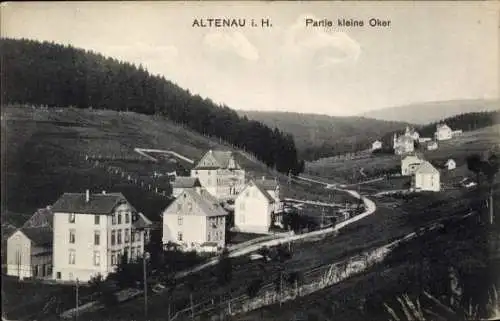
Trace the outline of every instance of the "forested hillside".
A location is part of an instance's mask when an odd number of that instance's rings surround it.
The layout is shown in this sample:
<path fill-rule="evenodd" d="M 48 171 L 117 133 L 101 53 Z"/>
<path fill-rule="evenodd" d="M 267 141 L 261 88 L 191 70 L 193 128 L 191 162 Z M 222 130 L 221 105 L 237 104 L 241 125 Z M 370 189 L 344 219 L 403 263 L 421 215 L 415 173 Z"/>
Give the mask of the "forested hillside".
<path fill-rule="evenodd" d="M 246 116 L 250 119 L 257 120 L 269 126 L 278 128 L 293 135 L 300 157 L 307 160 L 315 160 L 320 158 L 353 152 L 369 148 L 372 142 L 387 133 L 397 130 L 406 128 L 407 123 L 385 121 L 372 119 L 361 117 L 335 117 L 326 115 L 304 114 L 283 112 L 237 111 L 242 116 Z"/>
<path fill-rule="evenodd" d="M 239 117 L 235 111 L 224 105 L 220 106 L 209 100 L 193 94 L 161 76 L 152 75 L 140 66 L 136 66 L 84 50 L 52 43 L 27 40 L 1 39 L 0 47 L 2 71 L 1 77 L 2 87 L 2 104 L 23 104 L 42 105 L 50 107 L 70 107 L 130 111 L 150 115 L 162 115 L 199 133 L 211 135 L 222 139 L 254 154 L 267 165 L 285 173 L 291 171 L 298 174 L 303 168 L 303 163 L 298 160 L 296 147 L 292 136 L 277 129 L 273 129 L 257 121 L 249 120 L 245 117 Z"/>

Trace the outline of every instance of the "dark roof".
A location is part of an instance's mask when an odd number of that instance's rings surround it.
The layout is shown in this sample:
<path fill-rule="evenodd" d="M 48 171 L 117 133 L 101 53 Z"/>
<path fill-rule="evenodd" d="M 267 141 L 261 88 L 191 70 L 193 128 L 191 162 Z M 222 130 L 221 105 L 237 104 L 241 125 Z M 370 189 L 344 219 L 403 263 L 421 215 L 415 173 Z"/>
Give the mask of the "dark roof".
<path fill-rule="evenodd" d="M 153 226 L 152 225 L 152 222 L 146 217 L 141 213 L 137 213 L 137 221 L 136 219 L 133 223 L 133 226 L 137 229 L 142 229 Z"/>
<path fill-rule="evenodd" d="M 111 214 L 116 206 L 127 201 L 123 194 L 119 193 L 91 194 L 89 202 L 85 200 L 86 196 L 85 193 L 64 193 L 56 202 L 52 207 L 53 212 L 75 213 L 84 214 Z"/>
<path fill-rule="evenodd" d="M 275 190 L 279 184 L 278 183 L 276 180 L 264 179 L 260 179 L 258 180 L 254 180 L 255 184 L 259 187 L 266 190 Z"/>
<path fill-rule="evenodd" d="M 31 227 L 40 227 L 44 226 L 53 227 L 53 213 L 50 208 L 42 208 L 40 209 L 39 209 L 26 221 L 22 227 L 30 228 Z"/>
<path fill-rule="evenodd" d="M 172 185 L 173 188 L 186 188 L 201 187 L 201 184 L 198 178 L 194 177 L 191 177 L 177 176 Z"/>
<path fill-rule="evenodd" d="M 222 207 L 217 199 L 206 191 L 202 189 L 200 193 L 193 189 L 185 189 L 183 192 L 167 209 L 172 207 L 178 202 L 182 199 L 183 195 L 189 196 L 199 207 L 201 211 L 200 215 L 209 216 L 209 217 L 216 216 L 223 216 L 228 215 L 228 212 Z M 167 211 L 164 213 L 168 215 L 175 213 Z M 177 215 L 177 212 L 174 214 Z"/>
<path fill-rule="evenodd" d="M 214 166 L 208 167 L 199 165 L 195 166 L 195 169 L 211 169 L 224 168 L 228 168 L 231 159 L 234 159 L 236 167 L 238 168 L 238 164 L 237 166 L 236 161 L 234 158 L 234 155 L 232 151 L 213 150 L 209 150 L 202 158 L 202 159 L 210 155 L 214 158 L 217 163 L 218 166 L 212 167 Z"/>
<path fill-rule="evenodd" d="M 19 230 L 24 234 L 34 243 L 41 246 L 44 245 L 51 245 L 53 241 L 53 231 L 51 227 L 35 227 L 27 228 L 29 227 L 24 227 Z"/>

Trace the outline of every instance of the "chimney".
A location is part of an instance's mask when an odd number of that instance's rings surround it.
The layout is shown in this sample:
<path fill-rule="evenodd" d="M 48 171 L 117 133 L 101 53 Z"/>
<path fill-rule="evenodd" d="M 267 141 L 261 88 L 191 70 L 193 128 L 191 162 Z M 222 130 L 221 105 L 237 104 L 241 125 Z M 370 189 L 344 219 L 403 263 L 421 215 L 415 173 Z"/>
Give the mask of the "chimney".
<path fill-rule="evenodd" d="M 87 188 L 86 193 L 86 202 L 88 203 L 90 200 L 90 192 Z"/>

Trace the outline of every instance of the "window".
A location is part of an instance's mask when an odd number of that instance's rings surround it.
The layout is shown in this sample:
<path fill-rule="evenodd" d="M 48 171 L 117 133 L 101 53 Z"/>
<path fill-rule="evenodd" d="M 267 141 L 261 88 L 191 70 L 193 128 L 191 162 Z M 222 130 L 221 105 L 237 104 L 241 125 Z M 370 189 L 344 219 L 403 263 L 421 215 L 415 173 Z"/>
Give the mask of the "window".
<path fill-rule="evenodd" d="M 32 271 L 33 277 L 37 277 L 38 275 L 38 265 L 34 265 L 32 268 Z"/>
<path fill-rule="evenodd" d="M 136 248 L 136 254 L 138 258 L 141 254 L 141 248 L 139 247 Z"/>
<path fill-rule="evenodd" d="M 135 247 L 132 247 L 131 250 L 131 259 L 134 260 L 135 260 L 136 256 L 136 254 Z"/>
<path fill-rule="evenodd" d="M 178 232 L 178 241 L 183 241 L 183 236 L 182 232 Z"/>
<path fill-rule="evenodd" d="M 95 225 L 99 225 L 100 223 L 100 217 L 99 215 L 95 215 L 94 218 L 94 223 Z"/>
<path fill-rule="evenodd" d="M 114 230 L 112 230 L 111 237 L 111 245 L 115 245 L 116 243 L 116 231 Z"/>
<path fill-rule="evenodd" d="M 207 237 L 207 241 L 210 242 L 211 240 L 211 232 L 208 232 Z"/>
<path fill-rule="evenodd" d="M 112 217 L 112 225 L 115 225 L 116 223 L 116 214 L 113 214 Z"/>
<path fill-rule="evenodd" d="M 119 212 L 118 215 L 117 219 L 118 217 L 118 224 L 121 224 L 122 223 L 122 219 L 121 212 Z"/>
<path fill-rule="evenodd" d="M 177 211 L 181 211 L 182 209 L 182 205 L 183 204 L 179 203 L 177 205 Z"/>
<path fill-rule="evenodd" d="M 127 258 L 128 262 L 130 258 L 129 252 L 129 248 L 128 246 L 124 248 L 124 254 Z"/>
<path fill-rule="evenodd" d="M 111 263 L 112 265 L 116 265 L 117 263 L 117 259 L 115 251 L 113 251 L 111 255 Z"/>
<path fill-rule="evenodd" d="M 75 259 L 75 255 L 76 255 L 74 250 L 70 250 L 69 253 L 69 264 L 74 265 L 76 260 Z"/>
<path fill-rule="evenodd" d="M 188 203 L 188 211 L 191 212 L 192 210 L 192 203 L 190 203 L 192 202 Z"/>
<path fill-rule="evenodd" d="M 245 210 L 245 203 L 241 202 L 240 205 L 240 210 Z"/>
<path fill-rule="evenodd" d="M 130 218 L 129 213 L 125 213 L 125 223 L 130 223 Z"/>
<path fill-rule="evenodd" d="M 100 266 L 100 252 L 98 251 L 94 251 L 94 266 Z"/>
<path fill-rule="evenodd" d="M 250 196 L 250 192 L 247 190 L 245 194 L 246 197 L 249 197 Z"/>
<path fill-rule="evenodd" d="M 183 217 L 182 216 L 178 216 L 178 225 L 183 225 Z"/>
<path fill-rule="evenodd" d="M 94 245 L 100 245 L 100 231 L 95 231 L 94 234 Z"/>
<path fill-rule="evenodd" d="M 139 242 L 141 241 L 141 233 L 142 232 L 138 231 L 136 233 L 136 241 Z"/>
<path fill-rule="evenodd" d="M 74 213 L 70 213 L 68 219 L 69 219 L 69 223 L 75 223 L 75 215 Z"/>
<path fill-rule="evenodd" d="M 69 242 L 70 244 L 74 244 L 75 242 L 76 237 L 76 233 L 74 229 L 71 229 L 69 232 Z"/>
<path fill-rule="evenodd" d="M 56 274 L 56 278 L 59 279 L 61 279 L 61 272 L 57 272 Z"/>
<path fill-rule="evenodd" d="M 122 230 L 117 230 L 117 244 L 122 244 Z"/>
<path fill-rule="evenodd" d="M 132 243 L 135 242 L 135 238 L 136 232 L 132 230 L 131 231 L 131 241 Z"/>
<path fill-rule="evenodd" d="M 129 241 L 129 229 L 125 229 L 124 232 L 124 237 L 125 243 L 128 243 Z"/>

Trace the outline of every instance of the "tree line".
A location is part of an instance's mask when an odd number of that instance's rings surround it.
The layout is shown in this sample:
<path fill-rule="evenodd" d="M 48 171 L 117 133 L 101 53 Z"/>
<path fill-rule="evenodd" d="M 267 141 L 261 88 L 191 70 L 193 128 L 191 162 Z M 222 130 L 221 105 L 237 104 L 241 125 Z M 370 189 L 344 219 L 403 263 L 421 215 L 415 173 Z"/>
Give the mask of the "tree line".
<path fill-rule="evenodd" d="M 224 104 L 218 105 L 208 98 L 193 94 L 161 76 L 151 74 L 141 66 L 136 66 L 130 63 L 107 57 L 100 54 L 66 45 L 22 39 L 21 40 L 2 38 L 0 44 L 0 50 L 2 54 L 2 91 L 1 96 L 3 104 L 28 104 L 52 107 L 69 107 L 103 109 L 134 112 L 150 115 L 160 115 L 199 133 L 214 136 L 256 155 L 258 159 L 279 172 L 297 174 L 303 171 L 304 163 L 298 159 L 297 150 L 292 136 L 277 129 L 266 126 L 259 122 L 250 120 L 246 117 L 239 117 L 236 112 Z"/>

